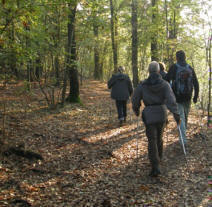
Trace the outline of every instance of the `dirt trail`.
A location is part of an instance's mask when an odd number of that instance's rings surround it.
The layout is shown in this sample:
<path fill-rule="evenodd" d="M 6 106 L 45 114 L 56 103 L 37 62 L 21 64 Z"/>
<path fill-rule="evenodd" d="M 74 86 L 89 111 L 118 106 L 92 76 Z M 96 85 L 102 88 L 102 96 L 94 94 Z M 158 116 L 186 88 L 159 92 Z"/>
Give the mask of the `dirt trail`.
<path fill-rule="evenodd" d="M 26 149 L 42 154 L 44 160 L 30 160 L 12 155 L 2 158 L 0 165 L 0 206 L 9 206 L 58 207 L 62 206 L 79 207 L 120 207 L 124 206 L 135 207 L 144 207 L 148 206 L 161 207 L 210 207 L 209 182 L 212 182 L 211 166 L 211 134 L 207 136 L 205 141 L 200 135 L 200 131 L 205 137 L 205 132 L 200 130 L 200 120 L 195 113 L 191 112 L 188 128 L 190 150 L 187 164 L 178 140 L 176 125 L 171 115 L 169 117 L 169 124 L 164 133 L 164 158 L 161 165 L 163 175 L 156 179 L 151 179 L 147 176 L 150 169 L 147 152 L 147 143 L 142 122 L 139 123 L 139 128 L 137 128 L 137 120 L 130 109 L 130 102 L 128 106 L 128 121 L 123 127 L 118 127 L 115 105 L 111 99 L 105 84 L 97 81 L 86 81 L 81 88 L 82 105 L 74 104 L 68 105 L 64 108 L 49 112 L 39 105 L 39 91 L 35 90 L 34 97 L 26 108 L 26 114 L 21 113 L 21 102 L 15 102 L 15 114 L 11 105 L 8 109 L 7 126 L 7 136 L 8 142 L 22 143 Z M 13 94 L 9 93 L 11 99 Z M 137 145 L 138 147 L 138 158 L 137 155 Z"/>

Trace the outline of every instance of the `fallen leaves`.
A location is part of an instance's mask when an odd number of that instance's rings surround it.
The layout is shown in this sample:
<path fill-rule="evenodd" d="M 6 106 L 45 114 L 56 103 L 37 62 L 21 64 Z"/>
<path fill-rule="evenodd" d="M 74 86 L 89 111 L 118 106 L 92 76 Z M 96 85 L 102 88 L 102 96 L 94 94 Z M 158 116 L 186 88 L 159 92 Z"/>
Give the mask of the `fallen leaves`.
<path fill-rule="evenodd" d="M 22 204 L 37 207 L 42 206 L 61 207 L 59 206 L 84 207 L 88 206 L 95 207 L 104 207 L 108 206 L 115 207 L 176 207 L 185 206 L 194 207 L 207 206 L 207 187 L 208 183 L 207 178 L 210 174 L 211 160 L 208 159 L 211 150 L 205 150 L 200 134 L 200 129 L 194 113 L 189 118 L 189 145 L 192 149 L 189 155 L 187 165 L 178 141 L 178 133 L 172 115 L 169 116 L 169 124 L 164 133 L 164 158 L 161 164 L 162 176 L 156 179 L 150 179 L 148 175 L 150 168 L 147 149 L 148 144 L 142 123 L 137 131 L 136 118 L 129 113 L 127 124 L 119 128 L 117 122 L 115 105 L 111 100 L 105 84 L 95 81 L 89 81 L 81 90 L 81 95 L 84 105 L 67 105 L 65 108 L 50 112 L 38 105 L 39 91 L 36 91 L 37 99 L 33 98 L 29 108 L 26 104 L 25 116 L 20 114 L 21 107 L 20 102 L 14 102 L 7 110 L 7 123 L 8 141 L 18 143 L 24 143 L 25 150 L 30 150 L 40 153 L 44 159 L 31 161 L 24 158 L 18 158 L 13 155 L 1 160 L 0 167 L 0 206 L 17 206 Z M 207 148 L 211 149 L 211 141 L 206 138 Z M 9 95 L 11 101 L 17 100 L 10 91 Z"/>

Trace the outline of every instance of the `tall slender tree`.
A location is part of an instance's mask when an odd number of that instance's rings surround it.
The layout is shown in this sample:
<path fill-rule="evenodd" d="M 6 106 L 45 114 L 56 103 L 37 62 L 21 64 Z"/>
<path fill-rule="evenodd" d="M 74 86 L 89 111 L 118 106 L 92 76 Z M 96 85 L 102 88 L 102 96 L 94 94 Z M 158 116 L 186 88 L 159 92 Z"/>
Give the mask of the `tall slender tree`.
<path fill-rule="evenodd" d="M 92 17 L 93 25 L 94 41 L 94 79 L 98 79 L 97 80 L 101 79 L 102 75 L 100 69 L 100 59 L 99 55 L 100 57 L 99 50 L 99 25 L 98 16 L 98 12 L 97 10 L 98 6 L 96 1 L 93 1 L 92 10 Z"/>
<path fill-rule="evenodd" d="M 93 30 L 95 39 L 94 52 L 94 79 L 95 79 L 99 80 L 101 77 L 100 71 L 99 56 L 98 41 L 99 32 L 98 31 L 99 28 L 96 22 L 94 20 L 93 25 Z"/>
<path fill-rule="evenodd" d="M 112 43 L 113 57 L 114 68 L 114 72 L 117 72 L 118 64 L 118 53 L 117 48 L 118 50 L 117 45 L 117 29 L 116 20 L 117 20 L 115 12 L 113 0 L 110 0 L 110 4 L 111 18 L 111 39 Z"/>
<path fill-rule="evenodd" d="M 152 26 L 153 30 L 152 28 L 151 44 L 151 60 L 154 61 L 158 61 L 158 47 L 157 38 L 158 34 L 157 25 L 157 14 L 158 10 L 157 1 L 159 0 L 151 0 L 152 8 Z"/>
<path fill-rule="evenodd" d="M 132 0 L 132 16 L 131 20 L 132 30 L 132 63 L 133 79 L 133 83 L 134 87 L 136 87 L 138 83 L 138 40 L 137 29 L 138 25 L 137 18 L 137 9 L 138 3 L 137 5 L 137 0 Z"/>
<path fill-rule="evenodd" d="M 75 25 L 77 6 L 77 1 L 73 1 L 73 2 L 68 4 L 69 9 L 70 13 L 68 16 L 68 39 L 67 50 L 66 65 L 66 69 L 64 77 L 64 84 L 62 98 L 62 103 L 64 103 L 66 88 L 66 78 L 67 74 L 69 76 L 69 80 L 70 86 L 69 94 L 66 100 L 69 102 L 79 102 L 79 83 L 77 65 L 76 61 L 77 61 L 76 53 L 76 49 L 75 30 Z"/>
<path fill-rule="evenodd" d="M 212 122 L 211 118 L 212 120 L 211 103 L 211 86 L 212 72 L 212 68 L 211 61 L 212 63 L 211 54 L 211 49 L 212 33 L 212 29 L 210 29 L 210 31 L 208 41 L 207 56 L 208 56 L 207 60 L 208 58 L 209 72 L 209 83 L 208 81 L 209 88 L 208 107 L 208 127 L 211 127 L 212 123 L 210 122 Z"/>
<path fill-rule="evenodd" d="M 56 52 L 56 54 L 54 60 L 55 75 L 56 79 L 56 85 L 59 85 L 60 84 L 60 80 L 58 79 L 60 79 L 59 74 L 60 69 L 59 56 L 59 52 L 58 48 L 60 44 L 61 29 L 60 26 L 61 14 L 60 7 L 57 7 L 56 5 L 56 18 L 55 33 L 55 37 L 53 37 L 54 39 L 54 44 Z"/>

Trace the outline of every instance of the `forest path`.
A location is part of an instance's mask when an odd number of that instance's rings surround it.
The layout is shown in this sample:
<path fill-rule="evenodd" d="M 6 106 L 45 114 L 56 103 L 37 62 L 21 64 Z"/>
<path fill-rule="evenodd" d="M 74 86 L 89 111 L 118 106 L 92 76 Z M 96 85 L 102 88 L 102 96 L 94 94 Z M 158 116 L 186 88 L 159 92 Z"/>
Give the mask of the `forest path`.
<path fill-rule="evenodd" d="M 120 207 L 124 206 L 137 207 L 151 206 L 158 207 L 178 207 L 182 206 L 195 207 L 209 207 L 209 181 L 211 182 L 211 139 L 202 140 L 200 133 L 200 120 L 197 113 L 191 112 L 188 128 L 190 152 L 188 156 L 188 166 L 179 144 L 176 125 L 171 114 L 169 118 L 169 123 L 164 134 L 164 157 L 161 168 L 163 175 L 155 180 L 148 177 L 150 166 L 147 151 L 147 141 L 142 122 L 139 122 L 139 128 L 137 128 L 137 119 L 133 114 L 128 103 L 128 120 L 124 126 L 118 127 L 115 103 L 110 98 L 110 94 L 105 83 L 94 81 L 85 81 L 81 88 L 82 105 L 76 104 L 66 105 L 65 108 L 49 112 L 39 106 L 39 90 L 34 89 L 34 95 L 26 109 L 26 113 L 8 113 L 8 122 L 7 135 L 8 141 L 14 141 L 18 143 L 24 143 L 26 149 L 38 152 L 43 156 L 44 161 L 31 161 L 11 155 L 5 158 L 0 167 L 0 206 L 18 206 L 18 200 L 27 201 L 26 206 L 43 207 L 49 206 L 54 207 L 64 206 L 77 207 L 86 207 L 91 206 L 102 207 L 113 206 Z M 7 94 L 13 102 L 17 97 L 12 99 L 14 93 Z M 16 111 L 19 103 L 16 99 Z M 137 145 L 138 147 L 138 158 L 137 155 Z"/>

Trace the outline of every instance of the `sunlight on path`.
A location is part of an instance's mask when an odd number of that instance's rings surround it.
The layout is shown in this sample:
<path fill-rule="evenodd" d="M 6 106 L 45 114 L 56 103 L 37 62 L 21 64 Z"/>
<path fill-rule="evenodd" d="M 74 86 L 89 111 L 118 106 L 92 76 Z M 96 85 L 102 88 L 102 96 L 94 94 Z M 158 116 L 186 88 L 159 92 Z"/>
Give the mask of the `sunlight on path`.
<path fill-rule="evenodd" d="M 115 103 L 111 99 L 105 83 L 101 83 L 97 81 L 87 81 L 81 89 L 82 105 L 72 104 L 55 112 L 43 112 L 39 114 L 27 114 L 24 120 L 19 120 L 18 127 L 14 137 L 11 132 L 11 139 L 16 139 L 26 143 L 26 147 L 42 154 L 45 160 L 31 163 L 23 159 L 14 161 L 15 164 L 5 163 L 9 170 L 4 172 L 0 167 L 0 182 L 8 186 L 13 182 L 18 186 L 4 189 L 0 192 L 0 197 L 5 201 L 19 197 L 26 200 L 36 207 L 57 207 L 62 206 L 85 207 L 101 206 L 106 199 L 111 203 L 110 207 L 118 207 L 122 206 L 139 207 L 149 206 L 156 207 L 180 207 L 186 205 L 190 207 L 208 207 L 207 192 L 208 182 L 206 178 L 209 176 L 210 160 L 206 159 L 210 156 L 209 151 L 199 137 L 199 122 L 193 113 L 189 118 L 189 142 L 191 149 L 187 166 L 180 146 L 175 122 L 172 115 L 169 115 L 169 123 L 164 133 L 164 157 L 161 163 L 162 175 L 157 181 L 148 177 L 150 166 L 147 150 L 148 144 L 143 123 L 140 119 L 139 128 L 137 128 L 137 119 L 132 113 L 131 106 L 128 102 L 128 122 L 119 128 Z M 14 122 L 11 126 L 16 126 Z"/>

